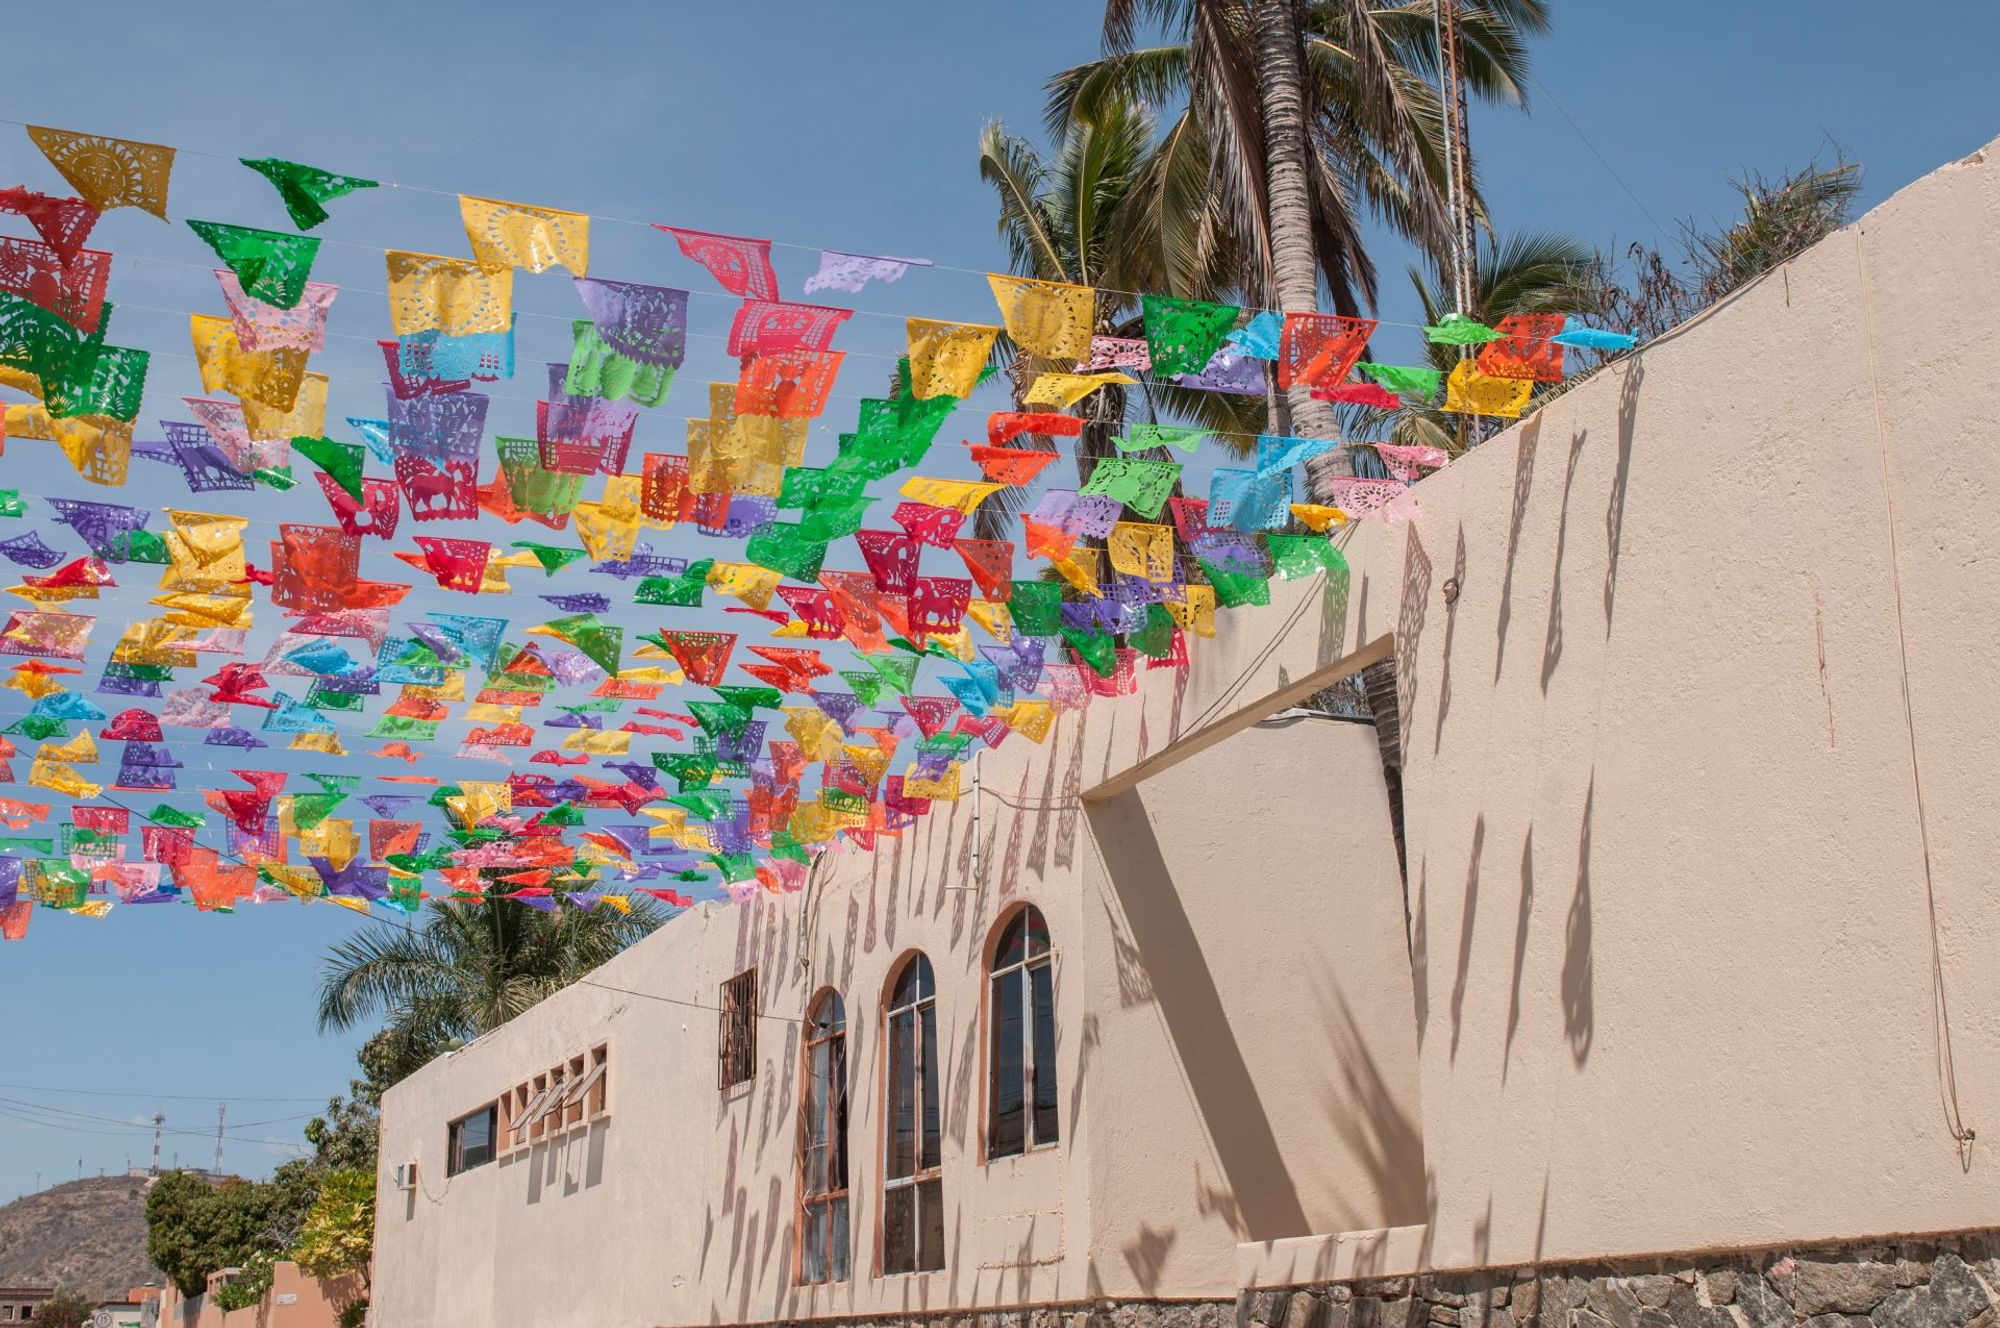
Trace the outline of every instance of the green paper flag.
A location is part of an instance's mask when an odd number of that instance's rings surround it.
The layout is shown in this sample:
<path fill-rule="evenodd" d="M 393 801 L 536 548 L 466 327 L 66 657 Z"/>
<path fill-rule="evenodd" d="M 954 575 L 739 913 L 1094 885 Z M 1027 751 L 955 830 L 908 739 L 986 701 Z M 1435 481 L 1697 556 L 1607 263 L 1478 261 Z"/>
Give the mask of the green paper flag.
<path fill-rule="evenodd" d="M 868 661 L 873 669 L 891 689 L 899 695 L 906 696 L 912 694 L 920 659 L 878 655 L 871 657 Z"/>
<path fill-rule="evenodd" d="M 1135 424 L 1129 428 L 1127 436 L 1112 439 L 1114 446 L 1124 452 L 1148 450 L 1165 446 L 1190 454 L 1195 453 L 1201 441 L 1209 435 L 1209 431 L 1198 427 L 1153 424 Z"/>
<path fill-rule="evenodd" d="M 591 320 L 573 320 L 573 348 L 562 390 L 571 395 L 616 399 L 629 399 L 648 407 L 660 405 L 676 376 L 673 368 L 631 359 L 604 341 Z"/>
<path fill-rule="evenodd" d="M 733 802 L 733 793 L 727 790 L 684 793 L 669 796 L 667 800 L 677 806 L 684 808 L 692 815 L 700 819 L 712 821 L 728 812 Z"/>
<path fill-rule="evenodd" d="M 319 245 L 318 239 L 227 224 L 189 219 L 187 224 L 209 245 L 239 279 L 247 295 L 281 309 L 293 309 L 302 297 Z"/>
<path fill-rule="evenodd" d="M 1135 649 L 1153 659 L 1165 659 L 1171 654 L 1175 625 L 1172 615 L 1162 604 L 1149 604 L 1146 624 L 1138 631 L 1128 635 L 1128 642 Z"/>
<path fill-rule="evenodd" d="M 1424 330 L 1428 343 L 1458 346 L 1476 345 L 1503 339 L 1503 335 L 1492 328 L 1462 314 L 1450 313 L 1443 316 L 1437 325 L 1426 325 Z"/>
<path fill-rule="evenodd" d="M 264 468 L 253 471 L 250 478 L 254 481 L 281 492 L 288 491 L 296 486 L 296 480 L 288 466 L 273 468 Z"/>
<path fill-rule="evenodd" d="M 718 764 L 714 758 L 691 753 L 653 752 L 651 756 L 653 764 L 661 771 L 674 777 L 677 782 L 677 790 L 682 793 L 696 792 L 708 786 L 716 777 Z"/>
<path fill-rule="evenodd" d="M 777 709 L 782 703 L 782 695 L 776 688 L 759 686 L 735 685 L 717 685 L 712 688 L 723 700 L 747 712 L 754 712 L 756 708 Z"/>
<path fill-rule="evenodd" d="M 811 585 L 817 581 L 828 546 L 826 540 L 813 538 L 801 524 L 775 522 L 768 523 L 751 536 L 745 547 L 745 557 L 749 562 L 779 573 L 786 578 Z M 860 528 L 858 516 L 855 527 Z"/>
<path fill-rule="evenodd" d="M 1403 395 L 1427 399 L 1435 396 L 1442 382 L 1442 373 L 1438 370 L 1418 367 L 1386 365 L 1362 361 L 1356 367 L 1386 390 Z"/>
<path fill-rule="evenodd" d="M 1101 677 L 1109 677 L 1116 668 L 1116 641 L 1110 634 L 1099 631 L 1062 627 L 1059 634 L 1072 648 L 1080 660 Z"/>
<path fill-rule="evenodd" d="M 603 623 L 594 613 L 583 613 L 553 620 L 545 625 L 601 667 L 607 675 L 614 675 L 619 671 L 622 654 L 623 628 Z"/>
<path fill-rule="evenodd" d="M 1049 637 L 1057 635 L 1060 625 L 1061 584 L 1034 580 L 1014 580 L 1008 603 L 1014 631 L 1026 636 Z"/>
<path fill-rule="evenodd" d="M 732 737 L 740 736 L 751 720 L 751 713 L 729 703 L 692 700 L 686 704 L 704 730 L 713 735 Z"/>
<path fill-rule="evenodd" d="M 635 594 L 635 604 L 673 607 L 701 607 L 707 578 L 714 565 L 714 559 L 704 559 L 690 564 L 679 577 L 649 577 L 641 579 Z"/>
<path fill-rule="evenodd" d="M 882 676 L 872 671 L 856 671 L 840 670 L 840 675 L 853 689 L 854 695 L 863 707 L 876 708 L 887 685 Z"/>
<path fill-rule="evenodd" d="M 514 541 L 511 546 L 531 552 L 548 575 L 552 576 L 563 567 L 588 556 L 584 549 L 543 545 L 530 541 Z"/>
<path fill-rule="evenodd" d="M 1160 376 L 1200 373 L 1207 365 L 1237 321 L 1240 311 L 1231 306 L 1146 294 L 1142 296 L 1142 314 L 1153 374 Z"/>
<path fill-rule="evenodd" d="M 1268 579 L 1262 575 L 1231 572 L 1197 555 L 1197 560 L 1215 591 L 1218 604 L 1223 607 L 1232 608 L 1248 605 L 1269 605 L 1270 591 Z"/>
<path fill-rule="evenodd" d="M 0 517 L 18 518 L 26 515 L 27 507 L 18 489 L 0 489 Z"/>
<path fill-rule="evenodd" d="M 321 437 L 300 436 L 292 439 L 293 448 L 321 469 L 358 502 L 364 500 L 362 477 L 366 454 L 363 445 L 356 443 L 343 443 Z"/>
<path fill-rule="evenodd" d="M 143 818 L 147 821 L 159 825 L 195 829 L 201 828 L 205 823 L 205 815 L 187 812 L 161 803 Z"/>
<path fill-rule="evenodd" d="M 300 230 L 311 230 L 330 216 L 321 204 L 362 189 L 379 187 L 376 181 L 340 175 L 313 167 L 279 159 L 239 159 L 242 164 L 264 176 L 277 188 L 286 209 Z"/>

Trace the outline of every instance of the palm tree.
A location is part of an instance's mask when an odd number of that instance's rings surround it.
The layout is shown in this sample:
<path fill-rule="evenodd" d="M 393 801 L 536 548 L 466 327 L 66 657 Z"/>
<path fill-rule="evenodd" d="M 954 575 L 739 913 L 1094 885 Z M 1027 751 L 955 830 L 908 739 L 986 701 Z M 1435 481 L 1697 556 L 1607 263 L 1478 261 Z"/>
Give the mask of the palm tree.
<path fill-rule="evenodd" d="M 1128 97 L 1104 96 L 1089 111 L 1071 117 L 1052 158 L 996 121 L 983 128 L 978 149 L 981 177 L 995 189 L 1000 205 L 998 228 L 1015 274 L 1099 288 L 1096 331 L 1119 336 L 1142 335 L 1134 290 L 1208 299 L 1227 295 L 1235 264 L 1235 248 L 1207 185 L 1206 155 L 1188 122 L 1160 140 L 1150 111 Z M 1142 376 L 1142 394 L 1149 416 L 1165 415 L 1214 430 L 1225 443 L 1243 448 L 1258 431 L 1262 410 L 1246 411 L 1245 398 L 1183 389 Z M 1076 449 L 1080 481 L 1087 480 L 1098 459 L 1115 453 L 1110 440 L 1123 426 L 1132 403 L 1125 387 L 1100 388 L 1078 407 L 1086 421 Z M 975 529 L 980 538 L 1000 538 L 1029 495 L 1014 487 L 992 497 L 975 512 Z M 1070 369 L 1020 352 L 1002 340 L 997 352 L 1012 382 L 1017 405 L 1041 371 Z"/>
<path fill-rule="evenodd" d="M 1463 312 L 1490 324 L 1515 314 L 1596 314 L 1606 298 L 1604 274 L 1597 253 L 1570 237 L 1553 232 L 1516 232 L 1502 239 L 1488 238 L 1479 259 L 1474 309 Z M 1376 435 L 1386 426 L 1387 441 L 1440 447 L 1456 456 L 1468 443 L 1460 428 L 1470 417 L 1443 412 L 1436 403 L 1406 404 L 1392 411 L 1355 408 L 1349 422 Z M 1449 295 L 1438 288 L 1450 285 L 1412 266 L 1408 274 L 1422 304 L 1426 321 L 1433 324 L 1448 311 Z M 1429 366 L 1448 375 L 1459 359 L 1459 347 L 1431 344 L 1426 351 Z M 1561 385 L 1537 385 L 1538 396 Z"/>
<path fill-rule="evenodd" d="M 656 928 L 663 919 L 648 899 L 633 898 L 629 915 L 606 908 L 539 910 L 491 900 L 484 903 L 436 903 L 423 914 L 422 924 L 364 931 L 330 948 L 322 964 L 317 1024 L 322 1032 L 350 1030 L 371 1019 L 382 1019 L 396 1049 L 398 1077 L 443 1051 L 495 1028 L 582 977 Z"/>
<path fill-rule="evenodd" d="M 1322 281 L 1334 311 L 1351 315 L 1374 305 L 1377 278 L 1359 237 L 1363 207 L 1435 257 L 1446 251 L 1443 114 L 1437 91 L 1426 80 L 1440 65 L 1432 24 L 1434 0 L 1105 0 L 1105 58 L 1059 74 L 1050 84 L 1050 126 L 1057 133 L 1108 96 L 1132 97 L 1154 107 L 1176 107 L 1179 118 L 1163 141 L 1200 140 L 1211 158 L 1210 183 L 1237 254 L 1236 282 L 1250 304 L 1293 312 L 1315 311 Z M 1468 89 L 1489 100 L 1520 104 L 1527 63 L 1525 37 L 1547 28 L 1547 0 L 1489 0 L 1460 14 Z M 1296 386 L 1289 395 L 1290 430 L 1324 438 L 1338 436 L 1333 409 Z M 1142 49 L 1133 44 L 1141 21 L 1168 33 L 1168 42 Z M 1477 180 L 1461 182 L 1477 209 Z"/>

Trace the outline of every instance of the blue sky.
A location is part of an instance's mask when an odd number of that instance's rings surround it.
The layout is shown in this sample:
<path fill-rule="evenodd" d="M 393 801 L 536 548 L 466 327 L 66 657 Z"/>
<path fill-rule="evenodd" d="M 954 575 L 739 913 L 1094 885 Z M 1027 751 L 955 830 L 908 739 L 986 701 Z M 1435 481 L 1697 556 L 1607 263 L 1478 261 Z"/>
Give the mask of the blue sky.
<path fill-rule="evenodd" d="M 368 339 L 383 334 L 382 247 L 463 253 L 453 191 L 829 247 L 929 257 L 946 266 L 867 290 L 841 343 L 851 351 L 821 443 L 886 381 L 905 314 L 991 319 L 981 269 L 1005 263 L 973 153 L 986 119 L 1037 135 L 1042 79 L 1096 49 L 1092 5 L 1025 0 L 1003 7 L 883 0 L 846 5 L 633 3 L 593 6 L 343 4 L 77 3 L 64 9 L 65 53 L 45 77 L 13 77 L 0 90 L 0 117 L 159 141 L 188 150 L 174 175 L 173 214 L 280 227 L 275 196 L 232 158 L 274 155 L 418 188 L 377 190 L 336 203 L 316 275 L 343 284 L 331 341 L 312 366 L 335 375 L 332 417 L 380 414 L 381 361 Z M 1538 47 L 1531 113 L 1476 108 L 1472 131 L 1494 213 L 1503 228 L 1560 228 L 1607 248 L 1668 239 L 1679 221 L 1729 213 L 1728 177 L 1747 168 L 1777 174 L 1838 143 L 1867 168 L 1865 205 L 2000 133 L 2000 96 L 1983 61 L 2000 39 L 2000 8 L 1967 0 L 1934 6 L 1920 32 L 1882 23 L 1878 5 L 1691 0 L 1666 6 L 1557 0 L 1555 33 Z M 313 977 L 323 947 L 360 923 L 342 909 L 269 907 L 212 917 L 185 908 L 121 909 L 102 922 L 38 917 L 27 943 L 0 947 L 0 1021 L 7 1053 L 0 1092 L 0 1196 L 146 1159 L 153 1109 L 168 1113 L 167 1152 L 204 1165 L 212 1154 L 216 1099 L 230 1100 L 229 1167 L 262 1173 L 327 1094 L 345 1087 L 355 1039 L 314 1034 Z M 157 351 L 145 417 L 185 418 L 172 399 L 198 390 L 185 349 L 187 311 L 221 312 L 198 240 L 129 210 L 105 218 L 95 242 L 114 251 L 115 341 Z M 574 301 L 559 273 L 519 282 L 522 373 L 494 390 L 494 429 L 529 430 L 539 361 L 564 354 Z M 699 383 L 723 373 L 728 299 L 697 295 L 690 362 L 666 407 L 641 421 L 640 448 L 679 448 L 679 417 L 699 410 Z M 593 228 L 593 273 L 714 290 L 662 235 L 600 220 Z M 40 443 L 15 442 L 0 461 L 0 486 L 87 497 Z M 17 128 L 0 124 L 0 184 L 57 182 Z M 1381 241 L 1385 320 L 1411 320 L 1402 251 Z M 320 505 L 311 490 L 225 505 L 265 523 Z M 789 291 L 815 266 L 806 249 L 780 249 L 776 266 Z M 1414 331 L 1384 329 L 1382 358 L 1414 355 Z M 199 508 L 174 481 L 168 501 Z M 162 472 L 138 463 L 134 488 Z"/>

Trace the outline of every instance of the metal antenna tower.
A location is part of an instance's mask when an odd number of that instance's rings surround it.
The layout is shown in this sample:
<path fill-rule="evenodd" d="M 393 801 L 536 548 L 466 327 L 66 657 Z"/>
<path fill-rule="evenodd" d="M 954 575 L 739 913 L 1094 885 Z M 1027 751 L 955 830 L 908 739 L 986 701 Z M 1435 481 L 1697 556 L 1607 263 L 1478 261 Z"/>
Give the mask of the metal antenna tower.
<path fill-rule="evenodd" d="M 1440 91 L 1447 129 L 1447 202 L 1454 297 L 1457 312 L 1477 317 L 1473 304 L 1477 288 L 1473 206 L 1469 184 L 1469 135 L 1466 86 L 1463 71 L 1463 52 L 1457 0 L 1435 0 L 1435 22 L 1440 62 Z"/>

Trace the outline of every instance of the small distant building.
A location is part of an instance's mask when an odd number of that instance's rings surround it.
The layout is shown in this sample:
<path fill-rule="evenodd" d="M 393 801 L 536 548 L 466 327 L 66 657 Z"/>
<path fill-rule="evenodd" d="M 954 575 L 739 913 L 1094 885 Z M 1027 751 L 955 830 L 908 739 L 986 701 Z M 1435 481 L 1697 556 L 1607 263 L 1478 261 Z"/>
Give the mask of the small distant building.
<path fill-rule="evenodd" d="M 45 1287 L 0 1287 L 0 1323 L 21 1323 L 33 1321 L 39 1312 L 40 1307 L 55 1295 L 56 1288 Z"/>
<path fill-rule="evenodd" d="M 364 1293 L 358 1278 L 347 1278 L 324 1283 L 305 1274 L 289 1261 L 278 1261 L 274 1267 L 272 1284 L 259 1304 L 234 1311 L 225 1311 L 215 1304 L 215 1293 L 240 1275 L 240 1269 L 225 1269 L 210 1275 L 204 1293 L 193 1297 L 182 1297 L 171 1283 L 158 1293 L 155 1312 L 140 1328 L 189 1328 L 336 1328 L 342 1309 Z M 117 1328 L 115 1324 L 95 1324 L 92 1328 Z"/>

